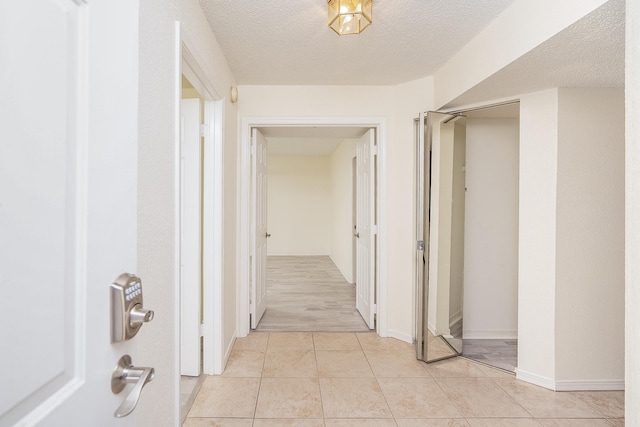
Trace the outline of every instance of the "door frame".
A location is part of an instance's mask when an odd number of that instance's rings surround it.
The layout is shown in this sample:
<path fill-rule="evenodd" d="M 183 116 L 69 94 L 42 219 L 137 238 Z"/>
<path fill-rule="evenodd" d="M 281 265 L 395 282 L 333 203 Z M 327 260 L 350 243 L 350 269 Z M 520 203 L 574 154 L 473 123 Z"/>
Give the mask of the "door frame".
<path fill-rule="evenodd" d="M 202 193 L 203 160 L 202 153 L 202 134 L 203 100 L 201 96 L 195 98 L 182 98 L 181 103 L 181 150 L 180 177 L 181 249 L 180 293 L 181 297 L 180 354 L 180 375 L 199 376 L 202 370 L 201 331 L 202 315 L 201 311 L 202 303 Z"/>
<path fill-rule="evenodd" d="M 220 95 L 222 91 L 213 84 L 200 64 L 195 54 L 195 44 L 191 42 L 185 32 L 180 30 L 177 22 L 181 45 L 177 51 L 176 93 L 177 123 L 179 123 L 182 77 L 184 75 L 204 99 L 204 145 L 202 169 L 203 178 L 202 223 L 203 245 L 202 249 L 203 289 L 202 299 L 203 303 L 203 368 L 202 373 L 210 375 L 221 374 L 224 368 L 222 318 L 223 309 L 222 302 L 223 264 L 222 259 L 223 207 L 223 131 L 225 98 Z M 176 217 L 176 272 L 180 272 L 180 216 L 178 211 Z M 179 142 L 179 131 L 175 151 L 177 173 L 179 174 L 180 151 Z M 176 322 L 180 322 L 181 300 L 175 299 Z M 180 335 L 174 345 L 178 354 L 180 347 Z M 180 185 L 179 176 L 176 182 Z"/>
<path fill-rule="evenodd" d="M 251 128 L 258 127 L 365 127 L 375 129 L 378 149 L 376 170 L 377 178 L 377 190 L 376 204 L 378 232 L 377 237 L 376 266 L 376 333 L 382 337 L 387 337 L 387 187 L 386 158 L 386 119 L 379 117 L 242 117 L 241 122 L 241 135 L 239 173 L 239 210 L 237 258 L 238 280 L 237 337 L 246 337 L 250 330 L 249 314 L 250 274 L 250 222 L 251 194 L 250 190 L 251 170 Z"/>

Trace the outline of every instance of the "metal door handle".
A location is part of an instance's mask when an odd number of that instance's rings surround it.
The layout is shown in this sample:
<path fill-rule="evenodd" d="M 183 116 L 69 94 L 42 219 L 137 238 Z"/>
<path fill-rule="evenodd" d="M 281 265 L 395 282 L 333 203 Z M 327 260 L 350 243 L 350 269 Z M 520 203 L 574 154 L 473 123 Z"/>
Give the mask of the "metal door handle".
<path fill-rule="evenodd" d="M 154 319 L 154 311 L 150 310 L 143 309 L 141 304 L 137 304 L 129 311 L 129 322 L 131 327 L 133 328 L 144 323 L 149 322 Z"/>
<path fill-rule="evenodd" d="M 153 380 L 155 372 L 154 368 L 144 367 L 134 367 L 131 362 L 133 361 L 129 355 L 125 355 L 120 358 L 113 372 L 111 382 L 111 386 L 113 394 L 118 394 L 130 383 L 136 384 L 129 394 L 115 412 L 114 415 L 117 418 L 121 418 L 130 414 L 135 408 L 139 400 L 142 389 L 147 383 Z"/>
<path fill-rule="evenodd" d="M 360 237 L 359 232 L 358 232 L 354 234 L 354 237 L 359 238 Z"/>
<path fill-rule="evenodd" d="M 272 237 L 271 236 L 271 234 L 269 233 L 265 233 L 265 237 L 268 238 Z"/>

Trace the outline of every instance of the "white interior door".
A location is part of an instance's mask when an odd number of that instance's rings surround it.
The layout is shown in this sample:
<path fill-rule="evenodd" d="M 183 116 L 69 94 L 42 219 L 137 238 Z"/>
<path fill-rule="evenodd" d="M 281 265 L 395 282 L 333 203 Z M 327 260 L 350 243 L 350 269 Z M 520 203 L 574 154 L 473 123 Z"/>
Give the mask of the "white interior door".
<path fill-rule="evenodd" d="M 0 289 L 0 341 L 2 345 L 0 408 L 0 425 L 83 426 L 134 426 L 134 416 L 117 420 L 113 415 L 132 387 L 113 395 L 110 385 L 112 371 L 121 356 L 129 353 L 137 366 L 134 340 L 111 345 L 109 286 L 122 272 L 135 273 L 137 245 L 137 73 L 138 1 L 123 0 L 22 0 L 0 2 L 0 142 Z"/>
<path fill-rule="evenodd" d="M 267 238 L 269 237 L 267 227 L 267 141 L 260 131 L 254 128 L 252 132 L 252 171 L 254 171 L 252 183 L 252 197 L 253 205 L 251 222 L 252 226 L 251 240 L 253 244 L 251 256 L 251 299 L 250 306 L 251 328 L 255 330 L 267 307 L 266 287 Z"/>
<path fill-rule="evenodd" d="M 374 130 L 370 129 L 360 139 L 357 143 L 356 151 L 357 165 L 357 211 L 356 234 L 357 239 L 356 258 L 357 267 L 356 278 L 356 307 L 371 330 L 375 327 L 374 321 L 376 308 L 375 303 L 375 236 L 377 232 L 375 221 L 375 137 Z"/>
<path fill-rule="evenodd" d="M 200 129 L 201 115 L 199 99 L 182 99 L 181 104 L 181 190 L 180 194 L 181 212 L 181 244 L 180 248 L 181 270 L 181 375 L 196 376 L 200 375 L 201 358 L 200 341 L 201 305 L 200 301 L 201 291 L 201 180 L 201 142 Z"/>

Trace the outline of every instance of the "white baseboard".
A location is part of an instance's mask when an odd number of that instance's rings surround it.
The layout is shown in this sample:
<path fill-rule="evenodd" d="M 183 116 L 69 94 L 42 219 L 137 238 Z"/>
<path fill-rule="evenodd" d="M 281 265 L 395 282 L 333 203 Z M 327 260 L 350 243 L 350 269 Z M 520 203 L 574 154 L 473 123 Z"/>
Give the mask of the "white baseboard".
<path fill-rule="evenodd" d="M 459 310 L 459 311 L 450 316 L 449 321 L 450 327 L 457 323 L 462 321 L 463 319 L 463 315 L 462 311 Z"/>
<path fill-rule="evenodd" d="M 625 380 L 558 380 L 556 383 L 556 391 L 625 391 Z"/>
<path fill-rule="evenodd" d="M 518 330 L 475 330 L 463 329 L 463 338 L 466 339 L 518 339 Z"/>
<path fill-rule="evenodd" d="M 550 378 L 539 376 L 539 375 L 523 371 L 517 367 L 515 370 L 517 379 L 536 385 L 552 390 L 555 390 L 556 385 L 554 380 Z"/>
<path fill-rule="evenodd" d="M 459 311 L 452 316 L 450 318 L 449 328 L 451 335 L 456 336 L 463 336 L 463 320 L 462 311 Z"/>
<path fill-rule="evenodd" d="M 397 339 L 401 341 L 409 343 L 413 343 L 414 341 L 413 337 L 410 335 L 396 331 L 392 330 L 387 330 L 387 336 L 393 338 Z"/>
<path fill-rule="evenodd" d="M 330 258 L 334 264 L 338 269 L 347 282 L 347 283 L 352 284 L 354 284 L 354 282 L 352 279 L 352 277 L 347 277 L 347 276 L 342 270 L 340 266 L 330 254 L 329 256 Z"/>
<path fill-rule="evenodd" d="M 222 371 L 215 374 L 222 374 L 226 368 L 227 363 L 229 359 L 231 352 L 236 340 L 237 336 L 237 331 L 235 331 L 231 340 L 224 353 L 222 367 Z"/>
<path fill-rule="evenodd" d="M 434 325 L 429 321 L 427 326 L 429 331 L 433 335 L 437 335 L 435 325 Z"/>
<path fill-rule="evenodd" d="M 520 370 L 516 367 L 516 378 L 523 381 L 556 391 L 625 391 L 625 380 L 555 380 Z"/>

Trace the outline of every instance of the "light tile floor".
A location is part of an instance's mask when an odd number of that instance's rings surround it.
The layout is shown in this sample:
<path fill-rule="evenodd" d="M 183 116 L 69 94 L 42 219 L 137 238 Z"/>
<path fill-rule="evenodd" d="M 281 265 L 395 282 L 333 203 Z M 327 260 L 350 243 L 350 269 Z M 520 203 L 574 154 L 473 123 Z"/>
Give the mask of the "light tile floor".
<path fill-rule="evenodd" d="M 624 392 L 553 392 L 518 380 L 512 375 L 463 358 L 451 359 L 428 365 L 415 359 L 412 345 L 390 338 L 381 338 L 373 333 L 279 333 L 257 332 L 236 341 L 224 375 L 206 378 L 183 426 L 188 427 L 273 427 L 278 426 L 329 427 L 356 426 L 371 427 L 464 426 L 468 427 L 501 426 L 624 426 Z"/>
<path fill-rule="evenodd" d="M 188 410 L 190 409 L 201 386 L 206 376 L 204 374 L 197 377 L 185 376 L 181 376 L 179 384 L 180 396 L 180 419 L 182 423 L 186 418 Z"/>

